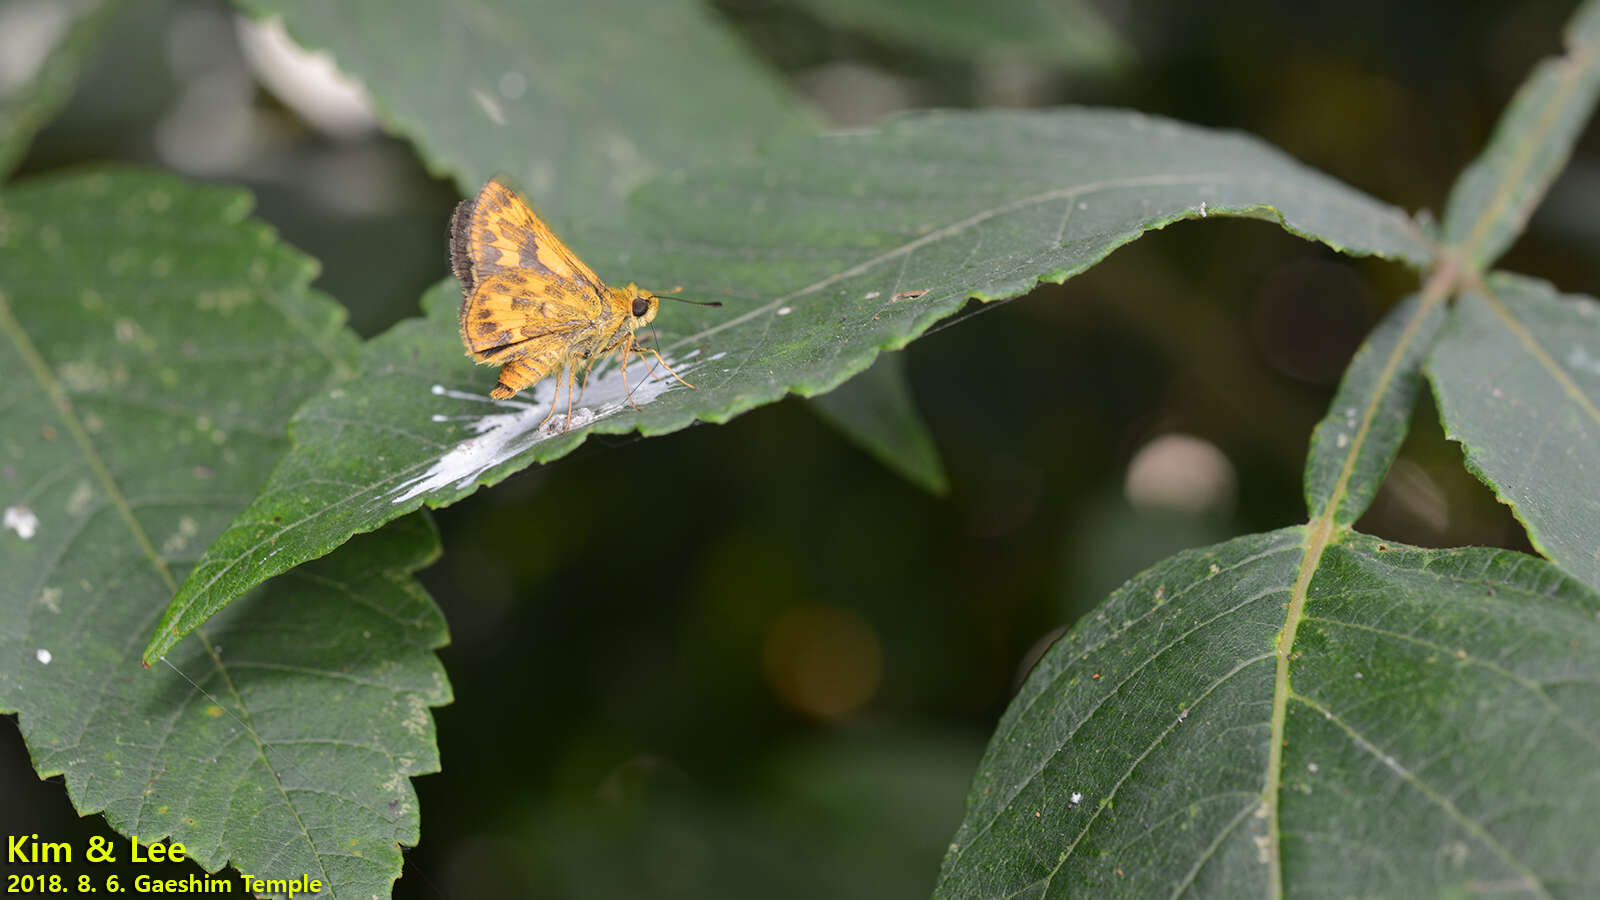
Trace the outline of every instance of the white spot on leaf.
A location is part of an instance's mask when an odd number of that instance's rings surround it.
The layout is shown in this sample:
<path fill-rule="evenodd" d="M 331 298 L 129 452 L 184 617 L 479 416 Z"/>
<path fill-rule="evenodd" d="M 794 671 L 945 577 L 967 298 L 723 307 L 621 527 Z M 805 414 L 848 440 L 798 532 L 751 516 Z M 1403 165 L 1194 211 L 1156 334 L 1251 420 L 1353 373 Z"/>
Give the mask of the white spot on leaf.
<path fill-rule="evenodd" d="M 183 550 L 191 539 L 197 532 L 197 523 L 192 517 L 182 516 L 179 521 L 176 531 L 163 542 L 162 551 L 164 555 L 171 556 Z"/>
<path fill-rule="evenodd" d="M 507 119 L 497 100 L 480 90 L 472 89 L 472 96 L 487 117 L 496 125 L 503 126 L 507 125 Z"/>
<path fill-rule="evenodd" d="M 14 505 L 6 508 L 0 518 L 0 527 L 15 531 L 20 538 L 24 540 L 31 539 L 37 532 L 39 525 L 39 520 L 37 516 L 31 509 L 24 505 Z"/>
<path fill-rule="evenodd" d="M 38 662 L 45 665 L 50 664 L 53 659 L 53 655 L 48 649 L 40 648 L 36 651 L 35 656 Z"/>
<path fill-rule="evenodd" d="M 1586 371 L 1600 376 L 1600 359 L 1589 356 L 1584 347 L 1575 344 L 1567 359 L 1567 364 L 1572 368 Z"/>
<path fill-rule="evenodd" d="M 500 76 L 497 87 L 502 97 L 507 100 L 515 100 L 520 98 L 525 92 L 528 86 L 526 77 L 519 72 L 509 71 Z"/>
<path fill-rule="evenodd" d="M 69 516 L 76 518 L 83 516 L 90 508 L 95 495 L 92 485 L 86 480 L 80 480 L 74 488 L 66 503 L 66 511 Z"/>

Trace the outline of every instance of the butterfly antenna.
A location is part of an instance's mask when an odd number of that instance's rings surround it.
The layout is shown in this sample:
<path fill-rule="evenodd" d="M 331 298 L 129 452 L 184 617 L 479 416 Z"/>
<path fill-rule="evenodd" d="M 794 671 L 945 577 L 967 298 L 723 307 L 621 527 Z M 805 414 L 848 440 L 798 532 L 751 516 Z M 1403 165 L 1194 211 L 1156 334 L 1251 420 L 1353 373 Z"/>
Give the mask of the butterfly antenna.
<path fill-rule="evenodd" d="M 694 305 L 713 307 L 721 307 L 723 304 L 719 301 L 696 301 L 683 298 L 668 296 L 667 299 L 672 299 L 678 302 Z"/>

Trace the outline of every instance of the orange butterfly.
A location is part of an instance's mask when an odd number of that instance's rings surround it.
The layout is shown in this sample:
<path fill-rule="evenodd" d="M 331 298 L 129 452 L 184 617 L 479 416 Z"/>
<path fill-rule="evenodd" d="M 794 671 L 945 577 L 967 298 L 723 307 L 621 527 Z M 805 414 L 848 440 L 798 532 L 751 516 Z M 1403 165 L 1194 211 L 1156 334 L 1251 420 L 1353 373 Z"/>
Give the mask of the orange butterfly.
<path fill-rule="evenodd" d="M 585 376 L 598 357 L 614 352 L 622 357 L 624 385 L 629 354 L 652 355 L 683 384 L 693 387 L 672 371 L 656 350 L 638 345 L 633 333 L 656 318 L 658 296 L 631 283 L 623 288 L 609 288 L 559 240 L 522 197 L 499 179 L 490 179 L 473 199 L 460 202 L 452 219 L 450 241 L 451 263 L 465 293 L 459 315 L 460 332 L 470 357 L 481 364 L 500 364 L 499 380 L 489 395 L 506 400 L 552 373 L 563 374 L 568 390 L 568 427 L 571 422 L 572 391 L 580 367 Z"/>

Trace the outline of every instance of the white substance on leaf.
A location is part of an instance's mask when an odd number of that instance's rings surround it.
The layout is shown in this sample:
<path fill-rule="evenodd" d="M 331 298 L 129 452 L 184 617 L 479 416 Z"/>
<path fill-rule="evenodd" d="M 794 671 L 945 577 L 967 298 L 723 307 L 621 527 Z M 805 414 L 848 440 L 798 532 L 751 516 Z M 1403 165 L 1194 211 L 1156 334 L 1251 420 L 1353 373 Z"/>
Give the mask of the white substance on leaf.
<path fill-rule="evenodd" d="M 0 521 L 0 527 L 7 529 L 14 530 L 21 539 L 26 540 L 30 539 L 36 534 L 40 521 L 31 509 L 24 505 L 14 505 L 6 508 Z"/>
<path fill-rule="evenodd" d="M 494 98 L 480 90 L 474 88 L 471 92 L 474 99 L 487 117 L 496 125 L 504 127 L 507 123 L 507 119 L 498 102 Z"/>
<path fill-rule="evenodd" d="M 434 422 L 444 418 L 460 419 L 474 436 L 460 442 L 420 475 L 399 485 L 389 496 L 395 505 L 439 489 L 468 487 L 478 476 L 545 440 L 568 431 L 566 392 L 559 389 L 557 376 L 545 378 L 531 390 L 532 399 L 491 400 L 486 395 L 457 391 L 434 384 L 430 393 L 462 401 L 493 406 L 495 413 L 454 417 L 431 416 Z M 641 407 L 680 385 L 658 362 L 652 371 L 648 362 L 630 360 L 626 387 L 620 365 L 608 364 L 603 372 L 598 367 L 578 396 L 585 405 L 572 404 L 570 428 L 585 426 L 629 408 L 629 399 Z M 694 368 L 674 359 L 668 363 L 682 375 Z M 556 404 L 555 415 L 550 415 L 552 402 Z"/>
<path fill-rule="evenodd" d="M 787 316 L 792 312 L 792 308 L 788 306 L 783 306 L 776 311 L 777 316 Z"/>
<path fill-rule="evenodd" d="M 45 665 L 50 664 L 53 659 L 53 654 L 47 649 L 41 648 L 37 650 L 35 655 L 38 662 Z"/>
<path fill-rule="evenodd" d="M 1575 345 L 1568 357 L 1567 362 L 1570 367 L 1584 370 L 1600 376 L 1600 360 L 1589 356 L 1582 345 Z"/>
<path fill-rule="evenodd" d="M 728 355 L 726 352 L 720 352 L 709 357 L 707 361 L 716 361 L 721 359 Z"/>
<path fill-rule="evenodd" d="M 567 415 L 558 410 L 557 415 L 553 417 L 541 427 L 541 433 L 548 437 L 557 435 L 573 428 L 583 427 L 594 422 L 598 417 L 594 411 L 588 407 L 574 407 L 570 413 L 570 424 L 567 420 Z"/>

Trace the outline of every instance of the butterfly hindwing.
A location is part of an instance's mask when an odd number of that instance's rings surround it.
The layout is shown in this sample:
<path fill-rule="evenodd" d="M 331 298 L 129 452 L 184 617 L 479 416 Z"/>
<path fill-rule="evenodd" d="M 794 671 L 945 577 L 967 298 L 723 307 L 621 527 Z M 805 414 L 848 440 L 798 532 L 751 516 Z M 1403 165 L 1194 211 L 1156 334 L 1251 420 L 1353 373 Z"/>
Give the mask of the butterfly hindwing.
<path fill-rule="evenodd" d="M 490 276 L 477 284 L 473 292 L 463 300 L 459 321 L 462 337 L 471 355 L 481 363 L 500 363 L 514 354 L 549 345 L 559 348 L 583 348 L 593 342 L 608 320 L 600 303 L 588 292 L 570 283 L 541 279 L 526 270 L 514 270 Z"/>

